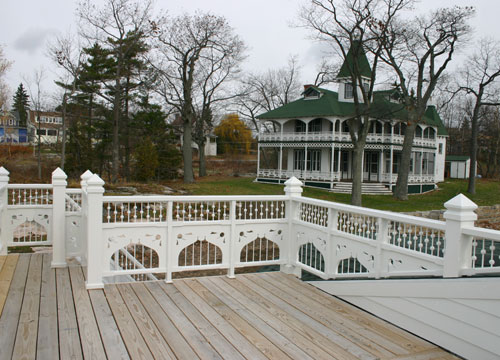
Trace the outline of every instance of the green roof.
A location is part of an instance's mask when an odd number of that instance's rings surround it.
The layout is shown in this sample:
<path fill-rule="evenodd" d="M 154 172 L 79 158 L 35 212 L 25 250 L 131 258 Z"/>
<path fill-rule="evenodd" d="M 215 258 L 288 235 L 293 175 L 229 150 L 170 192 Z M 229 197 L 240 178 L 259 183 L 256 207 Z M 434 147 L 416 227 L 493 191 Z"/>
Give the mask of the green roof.
<path fill-rule="evenodd" d="M 461 155 L 447 155 L 445 159 L 445 161 L 457 161 L 464 162 L 468 160 L 469 160 L 470 157 L 469 156 Z"/>
<path fill-rule="evenodd" d="M 316 118 L 321 117 L 335 116 L 342 117 L 351 117 L 355 115 L 355 104 L 351 102 L 342 102 L 338 100 L 338 93 L 333 91 L 314 86 L 310 86 L 304 93 L 304 97 L 275 109 L 257 116 L 258 119 L 263 120 L 291 119 L 295 118 L 310 117 Z M 387 97 L 391 92 L 384 90 L 374 92 L 374 101 L 370 110 L 370 117 L 382 120 L 389 120 L 396 119 L 402 121 L 407 121 L 408 117 L 407 111 L 402 104 L 389 101 Z M 446 130 L 434 106 L 429 106 L 423 118 L 423 123 L 438 127 L 438 135 L 447 135 Z"/>
<path fill-rule="evenodd" d="M 435 106 L 433 105 L 429 105 L 426 110 L 425 115 L 427 121 L 425 121 L 426 124 L 436 126 L 438 130 L 438 135 L 444 136 L 448 136 L 448 133 L 439 115 Z"/>
<path fill-rule="evenodd" d="M 349 50 L 337 76 L 337 78 L 351 78 L 351 75 L 354 71 L 354 60 L 356 57 L 358 66 L 360 71 L 360 75 L 364 77 L 371 78 L 372 74 L 371 67 L 366 56 L 364 49 L 362 45 L 359 41 L 353 41 L 353 42 Z"/>

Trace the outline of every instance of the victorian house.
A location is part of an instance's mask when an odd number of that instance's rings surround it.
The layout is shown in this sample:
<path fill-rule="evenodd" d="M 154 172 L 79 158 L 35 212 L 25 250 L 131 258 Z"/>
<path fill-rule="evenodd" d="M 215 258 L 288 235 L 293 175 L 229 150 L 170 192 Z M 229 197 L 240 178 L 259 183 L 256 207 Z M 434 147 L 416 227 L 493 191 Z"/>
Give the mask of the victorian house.
<path fill-rule="evenodd" d="M 337 77 L 339 87 L 337 92 L 314 86 L 306 85 L 300 99 L 258 116 L 261 126 L 258 144 L 258 162 L 257 181 L 263 182 L 282 183 L 292 176 L 299 178 L 308 186 L 325 188 L 340 192 L 349 192 L 352 180 L 352 144 L 347 120 L 355 114 L 353 94 L 353 88 L 347 68 L 348 64 L 344 63 Z M 407 113 L 400 102 L 397 90 L 374 91 L 369 132 L 363 158 L 363 193 L 390 193 L 396 182 L 407 120 Z M 437 183 L 444 180 L 445 154 L 447 133 L 434 105 L 429 105 L 423 120 L 417 127 L 413 144 L 408 193 L 420 193 L 434 189 Z M 369 85 L 372 71 L 364 53 L 359 61 L 364 72 L 365 86 Z"/>

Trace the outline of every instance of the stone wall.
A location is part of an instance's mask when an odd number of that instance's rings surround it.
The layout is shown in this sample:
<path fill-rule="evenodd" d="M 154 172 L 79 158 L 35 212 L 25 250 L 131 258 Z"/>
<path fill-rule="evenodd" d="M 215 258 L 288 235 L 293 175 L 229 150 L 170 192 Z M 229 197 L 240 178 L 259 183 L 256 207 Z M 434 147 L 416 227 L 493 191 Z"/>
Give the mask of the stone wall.
<path fill-rule="evenodd" d="M 478 220 L 476 226 L 493 229 L 500 230 L 500 203 L 499 205 L 487 206 L 480 206 L 476 211 L 478 216 Z M 444 221 L 443 215 L 445 211 L 445 209 L 441 210 L 421 211 L 405 213 L 406 214 L 415 216 Z"/>

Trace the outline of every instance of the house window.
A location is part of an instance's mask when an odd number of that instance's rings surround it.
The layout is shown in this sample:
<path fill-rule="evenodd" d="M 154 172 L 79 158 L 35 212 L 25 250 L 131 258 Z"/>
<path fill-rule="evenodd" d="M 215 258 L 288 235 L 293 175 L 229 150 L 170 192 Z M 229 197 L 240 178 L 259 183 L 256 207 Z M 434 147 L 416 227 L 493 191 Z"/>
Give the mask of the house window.
<path fill-rule="evenodd" d="M 415 137 L 420 138 L 422 138 L 422 129 L 421 127 L 417 125 L 416 130 Z"/>
<path fill-rule="evenodd" d="M 53 129 L 49 129 L 48 131 L 47 129 L 47 135 L 52 136 L 57 136 L 57 130 Z"/>
<path fill-rule="evenodd" d="M 345 94 L 344 94 L 346 99 L 352 99 L 353 97 L 353 87 L 352 83 L 345 83 Z"/>
<path fill-rule="evenodd" d="M 308 127 L 308 131 L 311 132 L 321 132 L 322 125 L 321 123 L 321 119 L 317 118 L 319 119 L 315 119 L 310 122 L 309 121 Z"/>
<path fill-rule="evenodd" d="M 431 127 L 427 127 L 424 131 L 424 138 L 430 139 L 434 139 L 435 137 L 435 130 Z"/>
<path fill-rule="evenodd" d="M 346 133 L 350 132 L 349 131 L 348 121 L 344 121 L 342 124 L 342 132 Z"/>
<path fill-rule="evenodd" d="M 309 171 L 320 171 L 321 169 L 321 150 L 317 149 L 319 150 L 308 150 L 307 169 Z"/>
<path fill-rule="evenodd" d="M 299 120 L 296 120 L 295 123 L 295 132 L 298 133 L 302 133 L 306 131 L 306 124 L 303 122 Z"/>
<path fill-rule="evenodd" d="M 441 154 L 443 153 L 443 145 L 441 142 L 438 146 L 438 153 Z"/>
<path fill-rule="evenodd" d="M 393 170 L 392 172 L 393 174 L 398 173 L 399 169 L 399 165 L 401 158 L 401 154 L 399 153 L 393 153 L 393 162 L 392 167 L 393 165 Z"/>
<path fill-rule="evenodd" d="M 37 129 L 37 135 L 46 135 L 46 129 Z"/>
<path fill-rule="evenodd" d="M 304 170 L 305 154 L 304 150 L 300 149 L 296 149 L 295 151 L 294 149 L 294 170 Z"/>

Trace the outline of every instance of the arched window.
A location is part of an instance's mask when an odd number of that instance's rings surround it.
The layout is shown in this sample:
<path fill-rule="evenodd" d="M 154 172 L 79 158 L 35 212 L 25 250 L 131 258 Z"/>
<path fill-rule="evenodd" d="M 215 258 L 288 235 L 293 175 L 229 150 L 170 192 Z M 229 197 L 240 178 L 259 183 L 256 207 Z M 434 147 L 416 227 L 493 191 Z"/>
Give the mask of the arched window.
<path fill-rule="evenodd" d="M 340 126 L 340 120 L 336 120 L 335 123 L 335 132 L 339 132 Z"/>
<path fill-rule="evenodd" d="M 298 133 L 302 133 L 306 131 L 306 125 L 303 121 L 299 120 L 295 120 L 295 132 Z"/>
<path fill-rule="evenodd" d="M 424 138 L 429 139 L 434 139 L 435 137 L 435 130 L 431 127 L 427 127 L 424 131 Z"/>
<path fill-rule="evenodd" d="M 422 129 L 421 127 L 417 125 L 415 133 L 415 137 L 420 138 L 422 138 Z"/>
<path fill-rule="evenodd" d="M 321 118 L 317 118 L 309 122 L 308 127 L 308 131 L 311 132 L 321 132 L 322 124 L 322 120 Z"/>
<path fill-rule="evenodd" d="M 389 135 L 391 134 L 391 124 L 389 122 L 385 122 L 387 123 L 384 123 L 384 134 Z"/>
<path fill-rule="evenodd" d="M 349 127 L 347 119 L 346 121 L 342 122 L 342 132 L 346 132 L 345 133 L 349 132 Z"/>

